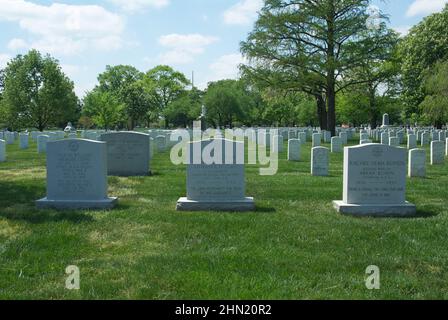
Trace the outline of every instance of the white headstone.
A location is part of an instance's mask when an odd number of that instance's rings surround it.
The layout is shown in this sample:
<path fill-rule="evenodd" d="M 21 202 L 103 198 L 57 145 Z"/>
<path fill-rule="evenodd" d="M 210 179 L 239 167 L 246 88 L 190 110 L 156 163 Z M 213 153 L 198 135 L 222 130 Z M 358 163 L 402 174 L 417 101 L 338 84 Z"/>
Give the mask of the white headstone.
<path fill-rule="evenodd" d="M 390 137 L 389 140 L 389 145 L 391 146 L 398 147 L 400 145 L 399 142 L 399 138 L 397 137 Z"/>
<path fill-rule="evenodd" d="M 46 153 L 47 148 L 47 144 L 50 140 L 50 137 L 47 135 L 39 135 L 37 138 L 37 152 L 40 153 Z"/>
<path fill-rule="evenodd" d="M 299 132 L 298 135 L 300 141 L 302 145 L 306 144 L 307 140 L 307 137 L 306 132 Z"/>
<path fill-rule="evenodd" d="M 408 137 L 407 143 L 407 147 L 409 150 L 417 148 L 417 142 L 416 135 L 412 134 L 409 134 Z"/>
<path fill-rule="evenodd" d="M 311 158 L 311 174 L 314 176 L 328 176 L 329 168 L 329 149 L 324 147 L 314 147 L 313 149 L 312 147 Z"/>
<path fill-rule="evenodd" d="M 341 132 L 339 135 L 339 136 L 341 139 L 343 145 L 346 145 L 348 142 L 348 137 L 347 132 Z"/>
<path fill-rule="evenodd" d="M 5 132 L 6 143 L 9 145 L 10 145 L 14 144 L 15 140 L 15 136 L 14 133 L 10 132 Z"/>
<path fill-rule="evenodd" d="M 388 132 L 384 132 L 382 133 L 381 134 L 381 144 L 385 145 L 389 145 L 389 134 Z"/>
<path fill-rule="evenodd" d="M 444 152 L 445 145 L 443 141 L 432 141 L 431 144 L 431 156 L 430 154 L 431 160 L 431 165 L 436 165 L 443 164 L 445 155 Z"/>
<path fill-rule="evenodd" d="M 155 138 L 157 150 L 158 152 L 162 152 L 166 151 L 166 137 L 162 135 L 160 135 Z"/>
<path fill-rule="evenodd" d="M 344 153 L 343 201 L 333 201 L 333 203 L 336 209 L 340 212 L 345 214 L 383 216 L 393 216 L 414 215 L 416 212 L 416 206 L 405 201 L 406 185 L 406 161 L 407 155 L 406 149 L 380 144 L 368 144 L 354 147 L 345 147 Z"/>
<path fill-rule="evenodd" d="M 117 176 L 144 176 L 150 174 L 150 138 L 149 134 L 133 132 L 115 132 L 101 135 L 100 140 L 107 143 L 107 153 L 108 175 Z"/>
<path fill-rule="evenodd" d="M 288 161 L 300 161 L 301 159 L 301 143 L 299 139 L 290 139 L 288 142 Z"/>
<path fill-rule="evenodd" d="M 322 135 L 319 133 L 314 133 L 312 137 L 312 148 L 321 146 Z"/>
<path fill-rule="evenodd" d="M 177 210 L 184 211 L 251 211 L 255 209 L 254 199 L 245 197 L 244 143 L 223 139 L 212 139 L 210 140 L 196 141 L 189 144 L 188 149 L 190 164 L 187 164 L 187 197 L 180 198 L 177 203 Z M 209 155 L 206 159 L 200 155 Z M 209 157 L 213 154 L 214 157 Z"/>
<path fill-rule="evenodd" d="M 421 136 L 421 146 L 423 147 L 427 145 L 429 145 L 430 141 L 430 136 L 429 132 L 423 132 Z"/>
<path fill-rule="evenodd" d="M 29 141 L 29 135 L 26 133 L 20 133 L 19 138 L 19 143 L 20 149 L 28 149 Z"/>
<path fill-rule="evenodd" d="M 426 151 L 423 149 L 410 149 L 409 154 L 408 175 L 408 176 L 412 178 L 413 177 L 426 177 Z"/>
<path fill-rule="evenodd" d="M 332 137 L 331 142 L 331 152 L 334 153 L 341 153 L 343 151 L 342 140 L 340 137 Z"/>
<path fill-rule="evenodd" d="M 6 161 L 6 141 L 5 141 L 1 139 L 0 140 L 0 162 L 2 162 Z"/>
<path fill-rule="evenodd" d="M 108 186 L 107 181 L 107 156 L 106 143 L 96 141 L 71 139 L 69 140 L 61 140 L 47 143 L 47 197 L 37 201 L 36 204 L 38 208 L 75 209 L 109 209 L 115 206 L 118 198 L 109 198 L 107 195 Z"/>

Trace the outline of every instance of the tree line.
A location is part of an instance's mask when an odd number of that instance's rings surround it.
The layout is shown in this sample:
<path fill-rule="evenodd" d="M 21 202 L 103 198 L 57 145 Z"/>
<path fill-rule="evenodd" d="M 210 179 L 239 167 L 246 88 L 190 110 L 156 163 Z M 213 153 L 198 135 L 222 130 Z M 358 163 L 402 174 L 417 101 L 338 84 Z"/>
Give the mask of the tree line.
<path fill-rule="evenodd" d="M 334 133 L 337 125 L 369 125 L 374 128 L 381 124 L 381 114 L 388 112 L 392 123 L 411 125 L 433 125 L 440 128 L 448 122 L 448 38 L 446 30 L 448 23 L 448 4 L 442 12 L 430 15 L 412 28 L 406 36 L 402 36 L 388 27 L 388 17 L 379 11 L 372 11 L 371 0 L 265 0 L 252 31 L 241 44 L 241 51 L 248 62 L 240 67 L 241 75 L 238 80 L 226 79 L 209 83 L 206 89 L 201 90 L 193 86 L 183 74 L 168 66 L 161 65 L 144 72 L 128 65 L 108 66 L 98 77 L 98 84 L 81 99 L 75 96 L 73 82 L 63 73 L 56 58 L 32 50 L 25 55 L 19 55 L 10 61 L 4 70 L 0 70 L 0 125 L 11 129 L 61 127 L 69 121 L 82 128 L 133 129 L 138 126 L 148 127 L 153 126 L 171 128 L 186 127 L 201 115 L 201 106 L 205 105 L 207 110 L 206 121 L 213 126 L 319 126 Z"/>

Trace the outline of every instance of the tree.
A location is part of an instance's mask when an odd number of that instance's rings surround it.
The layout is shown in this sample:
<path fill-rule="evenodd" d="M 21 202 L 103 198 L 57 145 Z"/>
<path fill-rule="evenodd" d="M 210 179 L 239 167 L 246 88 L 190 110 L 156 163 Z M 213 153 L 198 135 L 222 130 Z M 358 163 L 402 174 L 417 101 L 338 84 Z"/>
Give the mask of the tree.
<path fill-rule="evenodd" d="M 221 80 L 219 81 L 209 83 L 207 91 L 204 98 L 204 102 L 207 109 L 207 121 L 216 127 L 220 126 L 221 127 L 226 126 L 233 127 L 234 121 L 241 121 L 245 118 L 245 114 L 243 111 L 243 99 L 244 93 L 241 86 L 237 80 Z"/>
<path fill-rule="evenodd" d="M 436 63 L 433 69 L 427 70 L 424 74 L 424 87 L 426 96 L 420 106 L 426 119 L 433 125 L 440 129 L 442 128 L 444 124 L 448 123 L 448 81 L 447 83 L 448 75 L 448 61 Z"/>
<path fill-rule="evenodd" d="M 93 91 L 88 92 L 84 99 L 84 106 L 82 112 L 84 116 L 90 118 L 98 126 L 107 130 L 111 129 L 115 126 L 121 121 L 123 112 L 124 106 L 115 95 L 107 91 L 103 91 L 97 87 L 92 90 Z"/>
<path fill-rule="evenodd" d="M 169 104 L 185 93 L 187 87 L 190 83 L 186 77 L 181 73 L 172 69 L 172 68 L 168 66 L 160 65 L 148 71 L 144 76 L 143 83 L 151 99 L 151 110 L 157 110 L 160 116 L 163 116 L 165 110 Z M 167 121 L 165 121 L 165 125 L 167 126 Z"/>
<path fill-rule="evenodd" d="M 182 127 L 186 128 L 195 120 L 200 116 L 202 103 L 202 97 L 203 93 L 199 90 L 194 87 L 192 89 L 181 96 L 168 105 L 168 106 L 165 110 L 164 115 L 167 122 L 175 127 Z"/>
<path fill-rule="evenodd" d="M 5 72 L 4 89 L 2 102 L 8 116 L 8 122 L 14 127 L 35 127 L 42 131 L 50 125 L 57 125 L 71 121 L 73 122 L 79 118 L 78 100 L 74 92 L 74 85 L 62 71 L 57 60 L 54 59 L 48 55 L 42 56 L 37 50 L 32 50 L 24 56 L 20 55 L 10 61 L 4 72 Z"/>
<path fill-rule="evenodd" d="M 283 87 L 303 91 L 315 96 L 321 115 L 327 113 L 327 126 L 334 136 L 336 125 L 336 93 L 356 83 L 352 81 L 339 82 L 349 71 L 359 66 L 366 58 L 371 58 L 380 55 L 384 44 L 383 32 L 369 33 L 367 24 L 369 0 L 266 0 L 253 30 L 246 41 L 241 44 L 242 53 L 256 66 L 252 69 L 271 70 Z M 385 29 L 385 23 L 380 23 L 378 29 Z M 326 109 L 321 108 L 324 100 L 326 104 Z"/>
<path fill-rule="evenodd" d="M 123 106 L 122 110 L 128 117 L 128 129 L 133 130 L 137 122 L 144 117 L 150 106 L 149 101 L 146 97 L 145 91 L 141 83 L 144 76 L 144 74 L 132 66 L 126 65 L 119 65 L 115 66 L 107 66 L 105 71 L 98 76 L 99 85 L 98 90 L 112 94 L 119 103 Z"/>
<path fill-rule="evenodd" d="M 366 102 L 362 111 L 353 109 L 351 112 L 351 122 L 358 125 L 369 123 L 372 129 L 376 128 L 381 122 L 382 116 L 381 106 L 378 101 L 379 98 L 389 96 L 392 98 L 398 97 L 398 88 L 400 66 L 397 51 L 397 46 L 399 42 L 399 37 L 397 33 L 392 30 L 380 30 L 383 34 L 383 49 L 381 54 L 374 57 L 369 57 L 359 63 L 359 65 L 348 72 L 342 82 L 348 81 L 359 82 L 344 91 L 350 91 L 356 94 L 347 94 L 352 97 L 357 96 L 358 100 Z M 360 118 L 354 119 L 353 114 L 358 114 Z M 369 32 L 376 33 L 378 30 L 373 29 Z"/>
<path fill-rule="evenodd" d="M 412 28 L 409 33 L 400 44 L 400 54 L 402 61 L 401 68 L 403 87 L 403 98 L 406 105 L 406 114 L 409 118 L 413 114 L 420 114 L 419 106 L 425 98 L 425 85 L 424 80 L 426 70 L 430 69 L 438 62 L 448 59 L 448 34 L 447 30 L 448 20 L 448 6 L 447 4 L 442 12 L 433 14 L 427 17 L 421 22 Z"/>

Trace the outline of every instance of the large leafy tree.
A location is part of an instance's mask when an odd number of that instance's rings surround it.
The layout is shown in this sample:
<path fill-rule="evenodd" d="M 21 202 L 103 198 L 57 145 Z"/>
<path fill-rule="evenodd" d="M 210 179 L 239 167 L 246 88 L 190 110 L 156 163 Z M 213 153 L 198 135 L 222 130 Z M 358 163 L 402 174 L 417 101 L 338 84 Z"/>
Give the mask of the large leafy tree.
<path fill-rule="evenodd" d="M 122 119 L 123 112 L 124 106 L 115 95 L 108 91 L 104 91 L 96 87 L 92 91 L 88 92 L 84 99 L 83 116 L 88 119 L 92 119 L 95 125 L 101 128 L 110 129 L 117 125 Z"/>
<path fill-rule="evenodd" d="M 60 126 L 64 123 L 77 120 L 79 116 L 78 100 L 74 91 L 74 84 L 62 71 L 57 60 L 48 55 L 43 56 L 37 50 L 32 50 L 25 55 L 19 55 L 10 61 L 4 71 L 4 89 L 2 101 L 4 112 L 8 118 L 8 123 L 15 128 L 22 127 L 34 127 L 42 131 L 51 125 Z"/>
<path fill-rule="evenodd" d="M 145 92 L 142 82 L 144 74 L 134 67 L 127 65 L 118 65 L 116 66 L 107 66 L 105 72 L 101 73 L 98 77 L 99 84 L 97 89 L 103 92 L 107 92 L 114 96 L 119 103 L 123 105 L 122 111 L 128 118 L 128 129 L 133 130 L 137 122 L 141 119 L 143 119 L 147 111 L 150 107 L 150 103 Z"/>
<path fill-rule="evenodd" d="M 244 111 L 244 97 L 245 93 L 240 82 L 236 80 L 221 80 L 219 81 L 209 83 L 207 91 L 204 97 L 204 102 L 207 109 L 207 121 L 216 127 L 223 127 L 225 126 L 232 127 L 236 121 L 242 122 L 246 115 Z"/>
<path fill-rule="evenodd" d="M 437 63 L 431 71 L 426 71 L 424 78 L 424 87 L 426 96 L 420 106 L 421 106 L 424 115 L 428 122 L 440 129 L 442 128 L 444 124 L 448 123 L 448 81 L 447 83 L 448 75 L 448 61 Z"/>
<path fill-rule="evenodd" d="M 200 116 L 201 110 L 203 92 L 194 87 L 192 89 L 181 96 L 168 105 L 164 113 L 166 119 L 169 124 L 175 127 L 182 127 L 186 128 L 195 120 Z"/>
<path fill-rule="evenodd" d="M 154 117 L 154 110 L 157 110 L 159 116 L 163 116 L 164 112 L 168 105 L 177 99 L 185 93 L 190 82 L 181 72 L 176 71 L 171 67 L 163 65 L 159 65 L 147 72 L 144 77 L 143 82 L 145 88 L 149 95 L 150 95 L 151 103 L 150 117 Z M 165 120 L 165 124 L 168 125 L 167 120 Z"/>
<path fill-rule="evenodd" d="M 322 114 L 327 114 L 327 123 L 323 123 L 335 135 L 336 119 L 336 96 L 337 92 L 357 82 L 349 81 L 342 82 L 338 81 L 354 68 L 358 67 L 365 59 L 380 55 L 384 45 L 383 32 L 369 33 L 367 24 L 369 0 L 266 0 L 253 30 L 246 41 L 241 44 L 242 51 L 250 60 L 253 72 L 267 70 L 274 75 L 274 83 L 279 82 L 284 87 L 306 92 L 315 96 Z M 380 23 L 377 28 L 385 30 L 385 23 Z M 322 110 L 323 100 L 326 108 Z"/>
<path fill-rule="evenodd" d="M 397 46 L 399 42 L 399 35 L 392 30 L 380 30 L 380 32 L 386 31 L 383 36 L 383 48 L 382 53 L 372 57 L 368 57 L 359 63 L 359 65 L 347 72 L 342 82 L 351 81 L 358 82 L 345 90 L 346 98 L 358 96 L 359 102 L 359 110 L 352 110 L 352 115 L 359 114 L 359 119 L 350 118 L 354 119 L 349 123 L 360 124 L 370 124 L 370 128 L 376 128 L 381 122 L 383 109 L 380 100 L 384 103 L 386 97 L 393 99 L 398 97 L 398 88 L 400 68 L 399 60 L 397 50 Z M 361 108 L 361 101 L 366 101 L 365 108 Z M 378 30 L 373 29 L 369 32 L 378 32 Z"/>
<path fill-rule="evenodd" d="M 407 117 L 411 117 L 415 114 L 420 114 L 419 106 L 425 98 L 425 84 L 424 82 L 426 70 L 431 68 L 438 62 L 442 60 L 448 59 L 448 6 L 447 4 L 442 12 L 433 14 L 427 17 L 421 22 L 412 28 L 409 33 L 400 44 L 400 51 L 402 62 L 401 66 L 403 89 L 403 95 L 406 106 L 406 113 Z"/>

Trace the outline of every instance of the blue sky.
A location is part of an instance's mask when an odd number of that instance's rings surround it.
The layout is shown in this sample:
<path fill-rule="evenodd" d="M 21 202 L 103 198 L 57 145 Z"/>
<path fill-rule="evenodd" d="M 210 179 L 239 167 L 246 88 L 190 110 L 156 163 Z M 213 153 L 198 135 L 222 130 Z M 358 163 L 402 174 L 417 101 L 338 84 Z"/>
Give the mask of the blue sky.
<path fill-rule="evenodd" d="M 54 1 L 46 0 L 0 0 L 0 68 L 4 67 L 9 59 L 19 53 L 26 53 L 31 47 L 52 55 L 59 60 L 64 71 L 75 83 L 77 95 L 81 96 L 96 84 L 97 75 L 104 70 L 106 65 L 131 64 L 144 72 L 159 64 L 167 64 L 182 72 L 190 79 L 193 69 L 195 73 L 195 84 L 203 89 L 209 81 L 237 77 L 237 65 L 243 61 L 239 51 L 239 44 L 251 30 L 257 12 L 261 6 L 262 0 L 82 0 L 75 1 L 65 0 Z M 448 0 L 376 0 L 372 3 L 390 16 L 390 26 L 404 33 L 412 26 L 431 13 L 440 11 Z"/>

